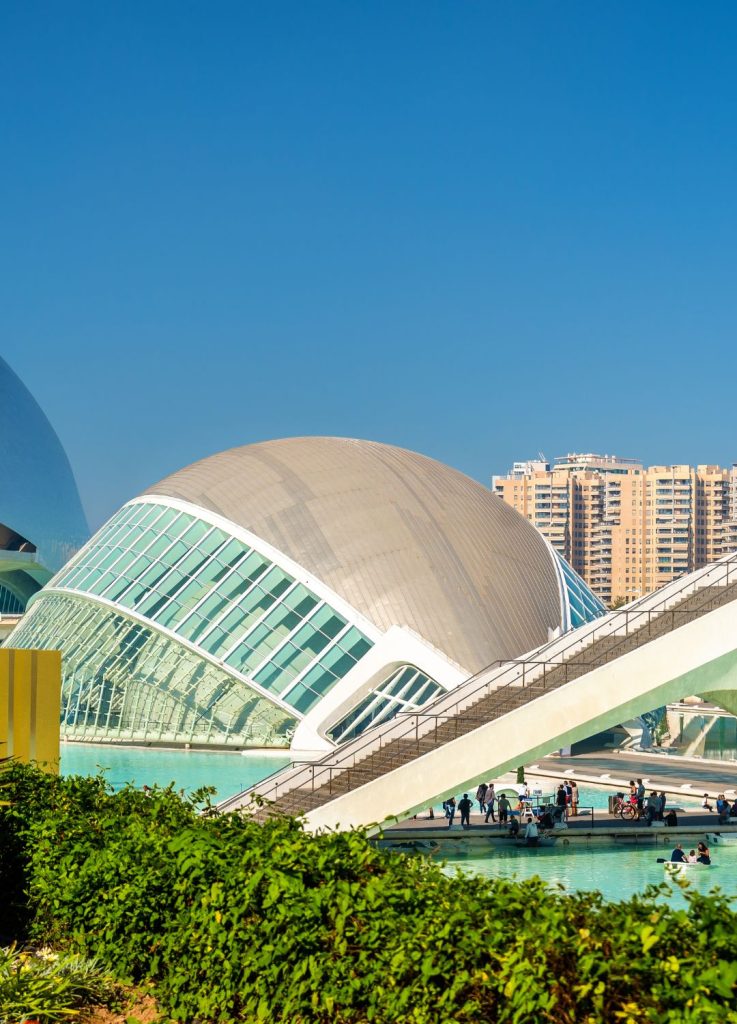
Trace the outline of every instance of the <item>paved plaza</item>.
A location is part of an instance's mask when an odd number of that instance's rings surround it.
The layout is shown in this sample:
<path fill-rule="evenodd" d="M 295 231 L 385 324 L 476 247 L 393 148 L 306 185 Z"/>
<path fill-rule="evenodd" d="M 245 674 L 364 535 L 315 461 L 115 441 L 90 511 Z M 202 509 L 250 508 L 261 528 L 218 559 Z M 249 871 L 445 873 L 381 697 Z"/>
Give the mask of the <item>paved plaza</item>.
<path fill-rule="evenodd" d="M 731 819 L 728 825 L 720 825 L 716 814 L 706 812 L 699 806 L 683 807 L 685 797 L 690 802 L 699 799 L 707 792 L 712 802 L 720 792 L 734 800 L 737 795 L 737 762 L 705 762 L 698 759 L 677 758 L 667 755 L 601 751 L 590 754 L 566 757 L 550 756 L 526 768 L 526 779 L 533 788 L 541 788 L 546 795 L 552 793 L 562 779 L 575 779 L 580 789 L 590 788 L 628 791 L 629 778 L 642 778 L 647 790 L 665 791 L 668 796 L 667 809 L 676 808 L 678 816 L 678 828 L 650 827 L 639 821 L 622 819 L 611 814 L 607 809 L 586 807 L 582 801 L 579 815 L 568 817 L 568 839 L 584 839 L 594 835 L 619 840 L 652 840 L 665 843 L 679 836 L 710 832 L 737 832 L 737 819 Z M 444 817 L 436 812 L 432 820 L 427 811 L 412 819 L 400 822 L 389 830 L 393 836 L 398 834 L 439 838 L 448 833 L 493 837 L 505 835 L 506 830 L 497 823 L 486 823 L 475 800 L 470 829 L 461 829 L 458 812 L 450 831 Z M 516 789 L 512 775 L 498 782 L 497 789 Z"/>

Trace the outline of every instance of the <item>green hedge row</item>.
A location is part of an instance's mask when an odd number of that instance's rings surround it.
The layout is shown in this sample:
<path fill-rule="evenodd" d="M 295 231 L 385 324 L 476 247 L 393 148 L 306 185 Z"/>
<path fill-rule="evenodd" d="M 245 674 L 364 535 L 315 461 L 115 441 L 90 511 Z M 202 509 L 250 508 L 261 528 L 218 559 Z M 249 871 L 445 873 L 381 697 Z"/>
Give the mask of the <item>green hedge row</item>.
<path fill-rule="evenodd" d="M 448 877 L 434 863 L 375 850 L 359 832 L 309 836 L 291 819 L 259 825 L 237 815 L 201 815 L 196 800 L 186 802 L 170 790 L 110 792 L 102 778 L 55 779 L 30 769 L 13 768 L 4 795 L 14 803 L 0 812 L 0 887 L 8 896 L 2 929 L 100 958 L 122 980 L 153 981 L 161 1008 L 176 1021 L 193 1022 L 409 1022 L 555 1022 L 682 1022 L 737 1023 L 737 919 L 725 897 L 690 894 L 688 910 L 671 910 L 658 887 L 628 901 L 607 904 L 598 894 L 564 895 L 540 882 L 479 884 L 463 876 Z"/>

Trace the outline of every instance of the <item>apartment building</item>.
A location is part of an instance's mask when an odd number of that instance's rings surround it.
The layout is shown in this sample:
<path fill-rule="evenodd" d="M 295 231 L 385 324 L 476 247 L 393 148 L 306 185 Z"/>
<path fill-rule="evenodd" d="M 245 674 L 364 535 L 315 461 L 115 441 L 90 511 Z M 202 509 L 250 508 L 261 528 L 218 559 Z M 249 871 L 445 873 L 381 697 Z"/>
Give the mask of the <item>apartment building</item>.
<path fill-rule="evenodd" d="M 525 462 L 516 462 L 507 477 L 493 477 L 492 485 L 495 492 L 529 519 L 606 604 L 627 602 L 654 590 L 682 574 L 712 562 L 729 551 L 737 550 L 737 463 L 728 469 L 712 465 L 643 466 L 639 461 L 607 455 L 573 453 L 549 463 L 543 457 Z"/>

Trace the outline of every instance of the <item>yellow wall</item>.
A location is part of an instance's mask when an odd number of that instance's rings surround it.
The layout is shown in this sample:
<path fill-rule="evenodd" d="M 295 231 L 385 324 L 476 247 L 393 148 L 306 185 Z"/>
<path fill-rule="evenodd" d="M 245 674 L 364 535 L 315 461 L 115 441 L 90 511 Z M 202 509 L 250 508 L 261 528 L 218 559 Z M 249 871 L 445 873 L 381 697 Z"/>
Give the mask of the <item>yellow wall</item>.
<path fill-rule="evenodd" d="M 58 772 L 59 757 L 61 676 L 61 655 L 59 651 L 27 650 L 0 648 L 0 745 L 0 755 L 14 757 L 23 762 L 35 761 L 54 772 Z"/>

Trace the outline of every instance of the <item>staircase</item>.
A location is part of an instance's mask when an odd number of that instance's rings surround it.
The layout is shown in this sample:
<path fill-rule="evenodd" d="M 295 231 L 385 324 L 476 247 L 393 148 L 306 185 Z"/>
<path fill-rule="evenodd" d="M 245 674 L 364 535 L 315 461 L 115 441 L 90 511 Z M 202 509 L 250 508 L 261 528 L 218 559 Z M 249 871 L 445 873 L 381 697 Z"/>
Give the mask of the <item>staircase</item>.
<path fill-rule="evenodd" d="M 562 686 L 599 667 L 638 649 L 737 598 L 737 555 L 732 555 L 657 592 L 548 644 L 524 659 L 488 667 L 452 692 L 441 696 L 418 712 L 402 715 L 369 731 L 315 763 L 290 766 L 255 787 L 219 805 L 222 811 L 246 806 L 258 821 L 275 814 L 301 815 L 390 772 Z"/>

